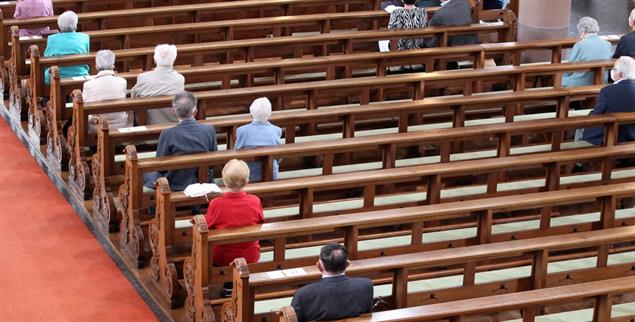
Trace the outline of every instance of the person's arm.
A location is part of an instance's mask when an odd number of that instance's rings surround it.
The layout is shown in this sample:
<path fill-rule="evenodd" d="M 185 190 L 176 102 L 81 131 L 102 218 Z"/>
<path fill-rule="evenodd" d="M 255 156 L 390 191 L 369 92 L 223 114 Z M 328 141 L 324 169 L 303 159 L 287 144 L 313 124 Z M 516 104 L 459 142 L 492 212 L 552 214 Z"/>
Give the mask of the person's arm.
<path fill-rule="evenodd" d="M 237 150 L 242 149 L 245 147 L 245 143 L 246 137 L 245 132 L 243 127 L 239 127 L 236 131 L 236 136 L 234 145 L 234 149 Z"/>
<path fill-rule="evenodd" d="M 260 200 L 257 196 L 258 205 L 258 209 L 259 213 L 258 214 L 258 224 L 262 224 L 265 223 L 265 220 L 262 205 Z"/>
<path fill-rule="evenodd" d="M 597 115 L 606 113 L 606 112 L 608 108 L 607 93 L 606 88 L 605 88 L 600 91 L 596 105 L 590 112 L 589 115 Z"/>
<path fill-rule="evenodd" d="M 388 29 L 391 30 L 397 30 L 401 29 L 401 25 L 398 16 L 398 11 L 401 11 L 399 10 L 394 10 L 390 15 L 390 17 L 388 25 Z"/>
<path fill-rule="evenodd" d="M 208 203 L 208 208 L 206 214 L 206 221 L 208 228 L 214 228 L 214 226 L 218 218 L 219 212 L 214 204 L 214 199 L 213 199 Z"/>
<path fill-rule="evenodd" d="M 580 61 L 581 59 L 581 52 L 579 42 L 575 44 L 574 45 L 570 53 L 568 58 L 568 62 L 573 62 Z M 570 76 L 574 73 L 567 73 L 563 74 L 566 76 Z"/>
<path fill-rule="evenodd" d="M 616 59 L 624 55 L 625 51 L 626 53 L 628 49 L 627 46 L 628 46 L 626 41 L 625 40 L 624 35 L 620 40 L 613 55 L 613 58 L 617 58 Z"/>
<path fill-rule="evenodd" d="M 304 322 L 305 320 L 302 309 L 300 295 L 301 297 L 299 290 L 297 290 L 294 295 L 292 299 L 291 305 L 294 309 L 298 322 Z"/>

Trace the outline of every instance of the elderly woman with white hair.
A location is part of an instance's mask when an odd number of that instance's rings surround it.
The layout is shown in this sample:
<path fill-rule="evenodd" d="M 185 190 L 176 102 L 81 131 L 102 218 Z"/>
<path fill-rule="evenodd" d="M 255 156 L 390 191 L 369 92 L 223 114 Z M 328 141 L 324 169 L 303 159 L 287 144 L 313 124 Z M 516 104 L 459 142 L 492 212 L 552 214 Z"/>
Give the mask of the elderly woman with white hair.
<path fill-rule="evenodd" d="M 44 54 L 45 57 L 88 53 L 90 49 L 90 39 L 88 35 L 84 33 L 77 32 L 78 16 L 72 11 L 66 11 L 58 17 L 58 25 L 60 33 L 52 35 L 47 38 L 47 45 Z M 84 76 L 89 74 L 89 65 L 85 65 L 62 66 L 59 69 L 61 78 Z M 48 68 L 45 72 L 45 83 L 50 85 L 50 77 Z"/>
<path fill-rule="evenodd" d="M 115 75 L 115 54 L 109 50 L 99 50 L 96 55 L 96 62 L 95 66 L 98 72 L 96 76 L 83 84 L 83 98 L 84 102 L 91 102 L 126 98 L 127 81 L 123 78 Z M 115 129 L 132 126 L 133 122 L 132 115 L 130 112 L 105 113 L 98 116 L 89 115 L 89 132 L 92 133 L 96 132 L 96 126 L 98 122 L 98 117 L 102 117 L 107 120 L 110 129 Z"/>
<path fill-rule="evenodd" d="M 253 119 L 251 123 L 242 126 L 237 129 L 235 149 L 239 149 L 277 145 L 281 145 L 281 136 L 282 132 L 280 128 L 270 123 L 268 120 L 271 114 L 271 102 L 265 97 L 254 100 L 250 107 L 250 113 Z M 262 161 L 249 161 L 248 166 L 250 171 L 249 182 L 256 182 L 261 181 L 263 176 L 262 171 Z M 273 178 L 276 179 L 278 175 L 279 164 L 279 160 L 273 160 Z"/>
<path fill-rule="evenodd" d="M 594 19 L 589 17 L 583 17 L 578 22 L 577 27 L 579 34 L 582 39 L 574 45 L 567 61 L 571 62 L 605 60 L 611 59 L 612 55 L 612 45 L 607 41 L 602 39 L 598 36 L 599 30 L 598 22 Z M 593 72 L 577 72 L 565 74 L 563 78 L 563 86 L 568 87 L 590 85 L 594 84 Z"/>
<path fill-rule="evenodd" d="M 172 68 L 177 56 L 177 49 L 175 45 L 162 44 L 155 47 L 154 54 L 154 59 L 156 66 L 152 71 L 142 73 L 138 76 L 136 84 L 133 88 L 131 93 L 132 97 L 144 97 L 170 95 L 174 95 L 185 90 L 185 80 L 183 76 Z M 165 108 L 148 110 L 146 124 L 152 125 L 153 124 L 171 123 L 179 121 L 177 117 L 169 106 Z"/>

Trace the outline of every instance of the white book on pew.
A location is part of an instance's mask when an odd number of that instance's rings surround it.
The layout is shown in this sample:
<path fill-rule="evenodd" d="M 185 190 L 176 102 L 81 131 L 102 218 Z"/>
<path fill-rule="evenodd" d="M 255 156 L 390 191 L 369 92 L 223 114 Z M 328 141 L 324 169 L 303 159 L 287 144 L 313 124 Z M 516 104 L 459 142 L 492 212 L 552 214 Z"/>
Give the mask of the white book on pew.
<path fill-rule="evenodd" d="M 222 194 L 222 190 L 215 184 L 211 183 L 194 183 L 196 184 L 191 184 L 187 186 L 185 190 L 183 191 L 186 196 L 191 197 L 196 197 L 205 196 L 211 193 L 218 194 Z"/>

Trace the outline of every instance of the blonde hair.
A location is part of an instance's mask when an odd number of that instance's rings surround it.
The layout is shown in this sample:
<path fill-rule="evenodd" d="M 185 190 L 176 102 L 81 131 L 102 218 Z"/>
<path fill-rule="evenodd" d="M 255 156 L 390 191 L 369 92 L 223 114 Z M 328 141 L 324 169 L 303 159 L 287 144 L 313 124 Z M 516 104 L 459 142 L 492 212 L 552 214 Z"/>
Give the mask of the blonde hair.
<path fill-rule="evenodd" d="M 226 187 L 232 191 L 241 191 L 245 187 L 248 182 L 249 177 L 250 173 L 249 169 L 247 165 L 244 161 L 236 159 L 232 159 L 226 163 L 222 171 L 222 178 L 224 183 Z"/>

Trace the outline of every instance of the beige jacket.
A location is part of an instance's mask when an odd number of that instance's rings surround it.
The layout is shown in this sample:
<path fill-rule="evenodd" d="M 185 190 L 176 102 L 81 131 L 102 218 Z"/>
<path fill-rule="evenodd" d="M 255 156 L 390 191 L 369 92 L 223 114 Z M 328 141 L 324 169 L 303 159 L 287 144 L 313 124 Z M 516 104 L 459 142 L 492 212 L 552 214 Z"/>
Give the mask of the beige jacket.
<path fill-rule="evenodd" d="M 138 76 L 136 85 L 133 87 L 131 97 L 143 97 L 169 95 L 174 95 L 184 90 L 185 80 L 183 76 L 170 67 L 162 66 L 158 66 L 152 71 L 143 73 Z M 167 108 L 147 110 L 147 125 L 175 122 L 179 121 L 172 111 L 171 107 L 165 107 Z"/>
<path fill-rule="evenodd" d="M 111 70 L 105 70 L 99 72 L 93 79 L 86 81 L 83 85 L 83 102 L 92 102 L 108 100 L 122 99 L 126 98 L 127 81 L 123 78 L 115 76 L 115 72 Z M 107 119 L 110 129 L 116 129 L 124 127 L 129 127 L 133 125 L 133 118 L 131 112 L 118 112 L 98 115 Z M 89 133 L 95 133 L 97 125 L 97 117 L 89 117 Z"/>

